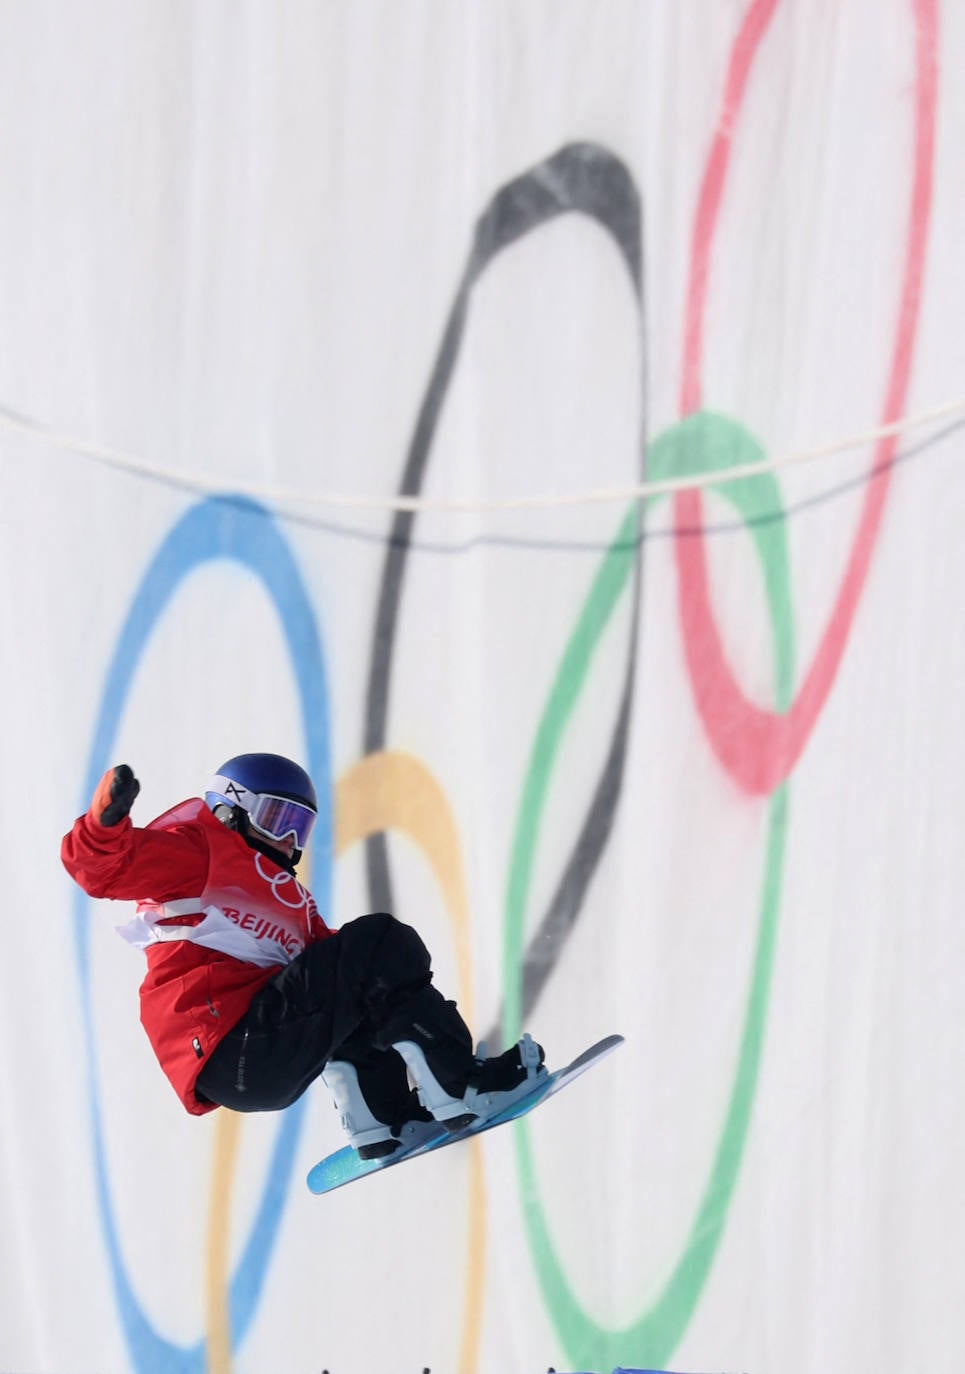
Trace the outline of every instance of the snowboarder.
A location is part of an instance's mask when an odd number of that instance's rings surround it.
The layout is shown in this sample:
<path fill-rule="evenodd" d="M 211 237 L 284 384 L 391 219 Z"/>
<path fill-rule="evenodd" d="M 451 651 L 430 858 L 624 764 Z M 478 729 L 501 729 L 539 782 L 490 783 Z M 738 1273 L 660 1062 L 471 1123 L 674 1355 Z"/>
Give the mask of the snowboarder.
<path fill-rule="evenodd" d="M 184 800 L 141 829 L 133 826 L 129 814 L 141 786 L 128 764 L 106 771 L 87 810 L 63 839 L 61 853 L 66 870 L 90 896 L 137 901 L 136 914 L 119 932 L 147 955 L 147 972 L 140 989 L 141 1020 L 161 1066 L 188 1112 L 199 1115 L 223 1105 L 237 1111 L 274 1111 L 292 1104 L 318 1076 L 330 1089 L 351 1143 L 363 1158 L 380 1158 L 436 1132 L 440 1121 L 453 1131 L 492 1115 L 528 1091 L 545 1072 L 542 1049 L 527 1035 L 497 1058 L 475 1058 L 470 1033 L 455 1005 L 433 987 L 429 953 L 416 931 L 385 912 L 362 916 L 332 931 L 294 872 L 318 815 L 312 780 L 298 764 L 280 755 L 254 752 L 224 762 L 201 797 Z"/>

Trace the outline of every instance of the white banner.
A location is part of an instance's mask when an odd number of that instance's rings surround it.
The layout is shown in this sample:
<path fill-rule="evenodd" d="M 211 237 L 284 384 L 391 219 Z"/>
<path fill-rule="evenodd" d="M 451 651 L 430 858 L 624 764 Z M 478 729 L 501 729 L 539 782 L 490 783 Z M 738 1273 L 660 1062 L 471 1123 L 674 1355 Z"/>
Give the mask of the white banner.
<path fill-rule="evenodd" d="M 0 1369 L 18 1374 L 520 1373 L 636 1366 L 799 1374 L 963 1369 L 964 928 L 965 646 L 957 611 L 965 577 L 963 185 L 965 10 L 945 0 L 777 0 L 430 3 L 35 2 L 0 11 L 0 480 L 7 930 L 0 1002 Z M 143 957 L 114 936 L 133 908 L 85 899 L 59 865 L 59 844 L 108 765 L 128 761 L 142 782 L 136 824 L 199 792 L 225 758 L 276 749 L 310 769 L 322 806 L 303 876 L 332 925 L 384 908 L 418 927 L 434 955 L 436 981 L 493 1049 L 529 1029 L 558 1065 L 612 1031 L 626 1047 L 524 1123 L 316 1199 L 304 1174 L 343 1137 L 321 1083 L 282 1116 L 185 1115 L 137 1023 Z M 685 477 L 694 485 L 634 500 L 628 489 Z"/>

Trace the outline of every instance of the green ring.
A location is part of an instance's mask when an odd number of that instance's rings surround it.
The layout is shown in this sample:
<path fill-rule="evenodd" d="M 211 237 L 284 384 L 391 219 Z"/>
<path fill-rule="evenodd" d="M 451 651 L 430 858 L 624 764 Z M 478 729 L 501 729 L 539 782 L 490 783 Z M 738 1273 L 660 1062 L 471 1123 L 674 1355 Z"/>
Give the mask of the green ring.
<path fill-rule="evenodd" d="M 518 1122 L 515 1134 L 526 1234 L 546 1306 L 568 1360 L 577 1368 L 609 1367 L 631 1361 L 660 1367 L 671 1357 L 687 1330 L 705 1283 L 722 1234 L 744 1150 L 759 1071 L 776 939 L 788 804 L 787 785 L 780 786 L 771 797 L 755 957 L 739 1053 L 720 1136 L 698 1209 L 681 1253 L 655 1302 L 634 1322 L 619 1331 L 603 1327 L 583 1310 L 565 1275 L 553 1245 L 539 1193 L 527 1122 Z M 537 730 L 519 807 L 506 891 L 504 980 L 507 991 L 504 1022 L 506 1044 L 520 1036 L 524 922 L 541 820 L 555 761 L 605 626 L 630 577 L 636 555 L 636 513 L 632 506 L 604 557 L 566 647 Z M 734 506 L 751 534 L 762 569 L 775 650 L 775 696 L 779 710 L 787 711 L 793 695 L 794 641 L 783 508 L 774 475 L 767 473 L 723 483 L 714 490 Z M 688 417 L 665 433 L 649 448 L 647 470 L 653 481 L 679 474 L 718 470 L 763 459 L 762 447 L 739 424 L 725 417 L 703 412 Z"/>

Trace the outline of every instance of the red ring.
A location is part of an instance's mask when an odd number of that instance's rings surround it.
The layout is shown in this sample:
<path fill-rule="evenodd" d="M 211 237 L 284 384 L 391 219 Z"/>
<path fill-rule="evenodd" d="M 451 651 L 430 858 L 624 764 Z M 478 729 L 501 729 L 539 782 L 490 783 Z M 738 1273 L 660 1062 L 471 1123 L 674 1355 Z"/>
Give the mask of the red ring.
<path fill-rule="evenodd" d="M 759 708 L 744 695 L 729 665 L 711 606 L 703 535 L 691 533 L 701 528 L 702 504 L 699 489 L 679 493 L 675 499 L 675 545 L 680 615 L 687 667 L 701 720 L 718 759 L 741 788 L 754 795 L 768 794 L 788 777 L 803 749 L 828 696 L 843 655 L 880 526 L 897 438 L 891 435 L 877 444 L 861 517 L 836 602 L 821 641 L 796 698 L 786 714 Z M 913 174 L 904 273 L 890 375 L 882 415 L 883 426 L 900 417 L 906 396 L 917 327 L 932 196 L 937 74 L 937 0 L 910 0 L 916 35 L 915 126 Z M 752 0 L 732 48 L 723 99 L 700 191 L 693 234 L 684 337 L 681 406 L 684 415 L 700 407 L 700 371 L 706 288 L 711 250 L 725 183 L 731 143 L 751 66 L 778 0 Z"/>

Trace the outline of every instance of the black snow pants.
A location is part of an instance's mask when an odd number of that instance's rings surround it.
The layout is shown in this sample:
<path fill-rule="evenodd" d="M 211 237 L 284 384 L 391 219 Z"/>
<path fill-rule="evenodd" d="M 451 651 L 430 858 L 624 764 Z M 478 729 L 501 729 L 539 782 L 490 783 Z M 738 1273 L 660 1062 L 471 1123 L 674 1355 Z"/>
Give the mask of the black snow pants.
<path fill-rule="evenodd" d="M 344 1060 L 356 1066 L 363 1095 L 376 1118 L 390 1124 L 410 1118 L 413 1099 L 402 1058 L 390 1047 L 400 1040 L 414 1040 L 423 1050 L 431 1070 L 446 1089 L 461 1096 L 473 1060 L 471 1034 L 452 1001 L 447 1001 L 433 985 L 429 952 L 415 930 L 386 913 L 371 913 L 346 924 L 332 936 L 309 946 L 256 994 L 244 1018 L 221 1040 L 198 1076 L 196 1088 L 199 1098 L 242 1112 L 281 1110 L 297 1100 L 330 1060 Z"/>

